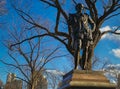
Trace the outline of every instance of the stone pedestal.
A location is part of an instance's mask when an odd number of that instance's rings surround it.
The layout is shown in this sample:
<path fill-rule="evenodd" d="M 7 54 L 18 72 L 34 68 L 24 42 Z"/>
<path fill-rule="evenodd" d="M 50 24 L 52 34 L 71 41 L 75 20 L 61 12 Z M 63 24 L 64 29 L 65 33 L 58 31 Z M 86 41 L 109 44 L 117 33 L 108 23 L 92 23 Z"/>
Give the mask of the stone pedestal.
<path fill-rule="evenodd" d="M 68 73 L 64 76 L 63 75 L 63 80 L 60 84 L 59 86 L 61 87 L 57 89 L 115 89 L 116 87 L 115 85 L 110 83 L 108 79 L 104 76 L 103 72 L 99 71 L 94 71 L 80 70 L 74 70 Z"/>

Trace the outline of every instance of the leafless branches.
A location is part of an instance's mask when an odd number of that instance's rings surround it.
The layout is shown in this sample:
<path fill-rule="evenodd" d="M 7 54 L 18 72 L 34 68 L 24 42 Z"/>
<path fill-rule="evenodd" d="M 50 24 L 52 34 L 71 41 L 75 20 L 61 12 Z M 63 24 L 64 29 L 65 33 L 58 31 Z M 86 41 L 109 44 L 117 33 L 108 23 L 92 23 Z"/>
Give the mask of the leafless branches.
<path fill-rule="evenodd" d="M 48 5 L 50 7 L 55 9 L 55 16 L 54 27 L 53 25 L 52 30 L 46 26 L 36 21 L 31 15 L 24 11 L 15 7 L 14 7 L 20 17 L 26 22 L 30 25 L 31 25 L 28 30 L 33 29 L 35 30 L 36 28 L 40 30 L 38 31 L 44 31 L 43 33 L 35 35 L 30 36 L 18 41 L 9 45 L 11 49 L 15 47 L 13 46 L 17 47 L 17 45 L 20 45 L 24 43 L 29 40 L 29 41 L 37 38 L 44 37 L 52 37 L 58 41 L 60 41 L 67 49 L 73 56 L 74 52 L 74 49 L 72 49 L 70 43 L 71 45 L 71 32 L 70 25 L 68 23 L 69 17 L 64 8 L 63 5 L 66 5 L 61 3 L 63 2 L 59 0 L 38 0 L 43 4 Z M 102 35 L 107 33 L 118 34 L 118 30 L 112 31 L 106 31 L 102 33 L 100 31 L 100 29 L 99 29 L 104 22 L 104 21 L 109 19 L 120 14 L 119 12 L 120 6 L 120 0 L 107 0 L 107 2 L 102 1 L 104 0 L 99 1 L 102 5 L 102 10 L 101 11 L 98 7 L 97 9 L 97 4 L 98 0 L 85 0 L 85 5 L 86 3 L 88 9 L 90 12 L 90 14 L 96 25 L 95 31 L 91 34 L 93 34 L 93 41 L 94 45 L 93 46 L 88 49 L 90 49 L 89 56 L 89 60 L 92 58 L 94 49 L 99 41 Z M 61 23 L 60 21 L 62 16 L 67 26 L 67 27 L 68 28 L 64 29 L 60 27 Z M 75 3 L 76 3 L 75 0 L 71 0 Z M 98 14 L 100 13 L 101 15 Z M 70 11 L 69 13 L 71 13 Z"/>
<path fill-rule="evenodd" d="M 19 31 L 15 28 L 14 27 L 14 32 L 12 31 L 9 32 L 10 39 L 6 39 L 5 43 L 7 48 L 8 48 L 8 55 L 10 59 L 10 61 L 6 61 L 6 59 L 1 59 L 0 62 L 1 62 L 6 65 L 16 69 L 17 70 L 21 73 L 22 77 L 18 76 L 18 78 L 24 81 L 32 87 L 33 87 L 35 83 L 39 77 L 38 75 L 43 73 L 44 71 L 44 66 L 51 61 L 58 58 L 63 57 L 68 55 L 66 53 L 65 55 L 63 54 L 59 55 L 57 54 L 59 49 L 61 48 L 59 47 L 57 47 L 52 49 L 52 47 L 50 48 L 43 48 L 44 43 L 42 41 L 42 37 L 44 37 L 44 35 L 48 35 L 49 34 L 44 34 L 40 35 L 39 32 L 40 34 L 39 30 L 36 29 L 33 34 L 33 32 L 28 33 L 30 32 L 29 31 L 25 31 L 25 28 L 27 27 L 22 27 L 22 29 L 18 32 Z M 28 38 L 26 37 L 31 36 L 35 34 L 39 34 L 37 35 L 40 36 L 35 39 L 31 39 L 33 38 L 26 39 L 26 41 L 21 41 L 21 39 Z M 15 43 L 19 43 L 18 44 L 17 44 L 13 46 L 11 45 Z M 18 36 L 22 35 L 21 36 L 21 37 Z M 31 88 L 29 89 L 34 89 L 32 88 Z M 20 43 L 18 42 L 22 42 Z"/>
<path fill-rule="evenodd" d="M 105 34 L 110 33 L 118 35 L 120 35 L 120 32 L 118 32 L 120 27 L 119 25 L 114 31 L 110 30 L 102 32 L 101 36 L 103 36 Z"/>
<path fill-rule="evenodd" d="M 98 57 L 94 56 L 93 60 L 92 61 L 92 65 L 93 71 L 94 69 L 97 70 L 103 70 L 109 63 L 109 61 L 105 59 L 101 59 Z M 104 60 L 104 61 L 103 62 L 103 60 Z"/>
<path fill-rule="evenodd" d="M 36 27 L 42 29 L 40 30 L 45 30 L 46 32 L 44 36 L 48 35 L 53 37 L 61 42 L 65 45 L 66 45 L 66 48 L 70 49 L 68 48 L 71 48 L 67 45 L 66 44 L 68 43 L 64 43 L 66 42 L 62 39 L 65 37 L 69 43 L 70 41 L 70 34 L 71 30 L 70 32 L 71 29 L 68 28 L 68 33 L 64 32 L 61 32 L 59 28 L 60 23 L 60 19 L 62 15 L 67 23 L 68 19 L 68 17 L 61 5 L 60 2 L 61 1 L 55 0 L 40 0 L 40 2 L 42 2 L 54 8 L 56 8 L 57 11 L 56 15 L 56 19 L 54 29 L 54 33 L 52 32 L 50 32 L 50 30 L 44 26 L 43 26 L 40 24 L 39 24 L 34 20 L 33 19 L 30 15 L 21 10 L 14 7 L 23 20 L 24 20 L 33 26 L 30 28 L 32 28 Z M 99 29 L 101 25 L 105 20 L 109 19 L 114 16 L 119 15 L 120 13 L 112 14 L 110 13 L 116 12 L 119 8 L 120 1 L 118 0 L 109 0 L 110 3 L 107 4 L 103 1 L 102 0 L 104 12 L 102 16 L 99 16 L 98 13 L 99 10 L 97 9 L 96 4 L 97 0 L 87 0 L 85 1 L 88 7 L 87 7 L 90 11 L 90 13 L 92 17 L 96 23 L 96 28 L 95 35 L 98 31 L 99 33 Z M 38 36 L 32 37 L 28 39 L 24 40 L 19 43 L 21 43 L 27 40 L 37 38 L 35 37 L 40 37 L 40 35 Z M 74 0 L 72 1 L 76 3 Z M 16 45 L 18 44 L 15 44 L 12 46 Z M 68 26 L 69 28 L 69 23 Z"/>
<path fill-rule="evenodd" d="M 120 14 L 120 13 L 115 14 L 111 15 L 110 14 L 117 11 L 120 7 L 120 1 L 118 0 L 109 0 L 109 4 L 105 6 L 104 7 L 104 12 L 102 16 L 100 17 L 100 21 L 107 20 L 110 18 L 113 18 L 111 17 L 116 16 Z"/>

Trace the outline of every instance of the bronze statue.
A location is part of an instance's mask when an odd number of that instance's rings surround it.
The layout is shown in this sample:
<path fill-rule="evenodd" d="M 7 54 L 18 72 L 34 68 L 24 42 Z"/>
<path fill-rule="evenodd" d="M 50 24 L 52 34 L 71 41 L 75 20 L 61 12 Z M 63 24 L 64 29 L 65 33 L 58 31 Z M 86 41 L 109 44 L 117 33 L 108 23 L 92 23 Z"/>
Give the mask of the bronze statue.
<path fill-rule="evenodd" d="M 78 69 L 78 67 L 81 61 L 81 68 L 83 69 L 87 69 L 87 63 L 88 59 L 87 61 L 88 57 L 87 59 L 88 53 L 88 47 L 93 44 L 92 32 L 95 30 L 95 24 L 94 22 L 86 12 L 85 14 L 85 10 L 83 5 L 79 3 L 80 4 L 77 4 L 75 8 L 77 12 L 73 14 L 69 14 L 69 23 L 70 27 L 72 30 L 71 34 L 72 40 L 71 46 L 72 48 L 75 52 L 74 51 L 75 65 L 75 69 Z M 82 48 L 83 49 L 85 56 L 85 57 L 83 60 L 80 56 L 80 52 Z"/>

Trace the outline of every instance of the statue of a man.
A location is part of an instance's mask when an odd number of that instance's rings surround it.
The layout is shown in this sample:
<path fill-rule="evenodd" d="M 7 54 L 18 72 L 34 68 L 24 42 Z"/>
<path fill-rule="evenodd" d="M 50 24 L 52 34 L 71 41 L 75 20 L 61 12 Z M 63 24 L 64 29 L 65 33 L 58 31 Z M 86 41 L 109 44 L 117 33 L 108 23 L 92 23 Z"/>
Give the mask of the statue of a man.
<path fill-rule="evenodd" d="M 80 57 L 80 50 L 85 48 L 86 50 L 86 57 L 83 61 L 85 62 L 87 59 L 87 49 L 91 43 L 92 45 L 92 39 L 93 41 L 92 35 L 92 31 L 96 30 L 95 29 L 95 24 L 93 20 L 92 20 L 88 14 L 84 13 L 85 10 L 83 5 L 79 3 L 80 4 L 77 4 L 75 8 L 77 12 L 74 14 L 69 14 L 69 23 L 70 27 L 72 30 L 71 34 L 72 40 L 72 41 L 71 45 L 73 49 L 75 52 L 74 51 L 75 65 L 75 69 L 78 69 L 79 63 L 81 62 L 79 62 L 81 58 Z M 84 66 L 85 68 L 85 63 L 83 63 L 81 67 L 83 68 L 81 69 L 85 69 Z"/>

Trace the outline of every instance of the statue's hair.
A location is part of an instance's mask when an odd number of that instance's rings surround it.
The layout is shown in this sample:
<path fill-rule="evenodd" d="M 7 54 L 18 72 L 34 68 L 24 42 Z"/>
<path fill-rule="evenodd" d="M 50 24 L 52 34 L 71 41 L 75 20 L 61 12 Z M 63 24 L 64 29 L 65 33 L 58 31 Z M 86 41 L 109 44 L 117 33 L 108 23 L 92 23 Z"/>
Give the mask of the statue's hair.
<path fill-rule="evenodd" d="M 83 4 L 79 3 L 75 6 L 76 11 L 77 10 L 83 8 L 83 12 L 85 12 L 85 8 L 86 9 Z"/>
<path fill-rule="evenodd" d="M 78 3 L 75 7 L 76 11 L 78 9 L 84 8 L 84 5 L 80 3 Z"/>

